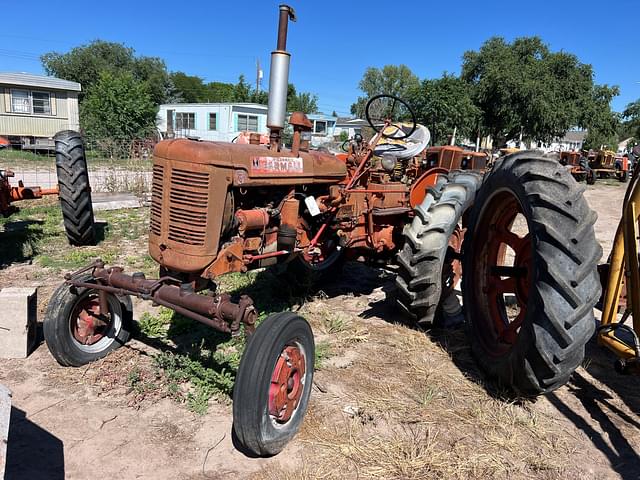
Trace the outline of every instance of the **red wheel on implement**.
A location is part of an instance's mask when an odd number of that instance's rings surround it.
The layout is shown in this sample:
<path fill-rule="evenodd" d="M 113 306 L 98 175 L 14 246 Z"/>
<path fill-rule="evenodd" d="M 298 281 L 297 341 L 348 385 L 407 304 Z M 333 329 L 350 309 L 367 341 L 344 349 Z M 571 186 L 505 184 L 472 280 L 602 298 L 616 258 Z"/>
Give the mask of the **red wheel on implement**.
<path fill-rule="evenodd" d="M 233 396 L 234 431 L 240 443 L 255 455 L 262 456 L 274 455 L 280 452 L 299 430 L 306 411 L 311 391 L 315 353 L 315 347 L 312 331 L 305 319 L 291 312 L 283 312 L 268 316 L 250 337 L 237 374 Z"/>

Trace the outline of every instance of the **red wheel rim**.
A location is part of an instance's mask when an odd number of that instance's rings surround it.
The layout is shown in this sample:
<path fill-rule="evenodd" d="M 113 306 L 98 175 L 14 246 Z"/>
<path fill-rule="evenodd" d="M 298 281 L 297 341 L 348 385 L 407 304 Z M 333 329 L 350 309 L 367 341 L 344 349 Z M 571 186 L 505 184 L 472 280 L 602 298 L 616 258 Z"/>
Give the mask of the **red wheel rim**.
<path fill-rule="evenodd" d="M 531 235 L 524 219 L 522 207 L 516 197 L 510 191 L 503 191 L 494 195 L 484 208 L 484 213 L 478 220 L 478 230 L 474 240 L 476 247 L 473 264 L 479 290 L 478 303 L 481 309 L 477 317 L 481 320 L 478 333 L 481 337 L 488 353 L 498 356 L 508 352 L 516 342 L 527 313 L 528 296 L 533 276 L 532 248 Z M 515 298 L 515 304 L 509 304 L 508 297 Z M 516 225 L 518 214 L 522 219 Z"/>
<path fill-rule="evenodd" d="M 284 424 L 290 420 L 298 406 L 304 390 L 305 364 L 305 357 L 302 351 L 296 346 L 286 346 L 278 357 L 271 379 L 269 394 L 269 415 L 278 423 Z"/>
<path fill-rule="evenodd" d="M 110 326 L 110 320 L 101 315 L 99 298 L 95 297 L 87 297 L 77 305 L 71 318 L 71 330 L 74 337 L 81 345 L 93 345 L 100 341 L 108 330 Z"/>
<path fill-rule="evenodd" d="M 443 266 L 442 277 L 442 298 L 444 298 L 453 291 L 460 281 L 462 274 L 462 266 L 459 257 L 466 229 L 456 226 L 456 227 L 448 242 L 449 250 Z"/>

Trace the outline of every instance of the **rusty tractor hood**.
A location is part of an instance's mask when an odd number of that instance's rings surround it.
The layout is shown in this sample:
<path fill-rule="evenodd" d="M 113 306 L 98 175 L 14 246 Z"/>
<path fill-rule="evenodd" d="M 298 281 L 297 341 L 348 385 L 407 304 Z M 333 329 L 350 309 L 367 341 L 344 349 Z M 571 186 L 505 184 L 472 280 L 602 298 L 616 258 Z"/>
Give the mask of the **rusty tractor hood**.
<path fill-rule="evenodd" d="M 345 162 L 330 154 L 313 151 L 301 152 L 295 157 L 289 150 L 274 152 L 265 146 L 191 140 L 187 139 L 163 140 L 154 148 L 154 158 L 176 162 L 187 163 L 218 167 L 226 169 L 233 169 L 233 186 L 316 183 L 334 183 L 345 178 L 347 173 Z"/>

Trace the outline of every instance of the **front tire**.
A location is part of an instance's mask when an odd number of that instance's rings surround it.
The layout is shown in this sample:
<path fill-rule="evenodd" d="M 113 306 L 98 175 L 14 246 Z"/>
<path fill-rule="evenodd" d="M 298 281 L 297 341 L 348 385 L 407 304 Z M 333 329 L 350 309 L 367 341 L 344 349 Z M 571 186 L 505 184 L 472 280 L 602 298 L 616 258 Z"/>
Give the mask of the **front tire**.
<path fill-rule="evenodd" d="M 533 396 L 549 392 L 563 385 L 584 359 L 584 347 L 593 334 L 595 325 L 593 310 L 601 291 L 597 268 L 602 250 L 595 237 L 594 224 L 597 216 L 589 207 L 583 195 L 584 190 L 556 161 L 525 152 L 509 156 L 498 162 L 480 189 L 472 211 L 463 249 L 463 296 L 472 352 L 480 365 L 488 375 L 521 395 Z"/>
<path fill-rule="evenodd" d="M 268 456 L 278 454 L 294 436 L 300 428 L 308 405 L 313 379 L 315 347 L 312 331 L 306 320 L 292 312 L 283 312 L 269 315 L 251 336 L 241 361 L 236 379 L 233 396 L 233 428 L 239 442 L 252 453 L 259 456 Z"/>
<path fill-rule="evenodd" d="M 81 366 L 99 359 L 123 345 L 129 338 L 132 319 L 132 304 L 129 296 L 117 296 L 108 292 L 107 299 L 109 310 L 108 315 L 101 315 L 97 290 L 72 286 L 65 283 L 56 289 L 48 304 L 43 325 L 44 338 L 51 353 L 61 366 Z M 95 283 L 95 279 L 88 274 L 76 278 L 85 283 Z"/>

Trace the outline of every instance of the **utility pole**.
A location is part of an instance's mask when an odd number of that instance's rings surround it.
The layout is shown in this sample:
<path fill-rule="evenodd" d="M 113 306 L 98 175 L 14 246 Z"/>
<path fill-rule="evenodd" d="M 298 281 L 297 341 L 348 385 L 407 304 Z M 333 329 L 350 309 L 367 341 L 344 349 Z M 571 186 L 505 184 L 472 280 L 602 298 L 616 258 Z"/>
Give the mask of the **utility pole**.
<path fill-rule="evenodd" d="M 260 66 L 260 61 L 258 57 L 256 60 L 256 92 L 260 93 L 261 87 L 261 83 L 263 76 L 263 72 Z"/>

